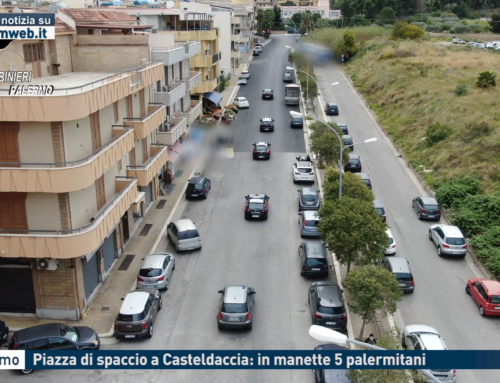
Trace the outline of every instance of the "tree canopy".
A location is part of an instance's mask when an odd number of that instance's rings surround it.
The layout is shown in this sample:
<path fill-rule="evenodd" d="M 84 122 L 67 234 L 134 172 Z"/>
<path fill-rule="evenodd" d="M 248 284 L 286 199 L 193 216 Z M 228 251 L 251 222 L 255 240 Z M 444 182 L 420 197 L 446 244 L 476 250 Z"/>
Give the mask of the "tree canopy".
<path fill-rule="evenodd" d="M 347 197 L 371 203 L 375 198 L 373 193 L 360 178 L 353 173 L 347 172 L 343 174 L 342 189 L 343 197 Z M 338 170 L 331 166 L 326 169 L 325 175 L 324 192 L 324 200 L 334 200 L 338 199 L 339 193 L 340 174 Z"/>
<path fill-rule="evenodd" d="M 339 165 L 340 155 L 340 146 L 341 144 L 338 137 L 322 123 L 316 122 L 309 126 L 312 131 L 311 138 L 311 150 L 319 156 L 319 161 L 321 166 L 325 165 L 330 166 Z M 327 124 L 335 130 L 341 138 L 343 134 L 335 123 L 330 122 Z M 348 151 L 344 151 L 343 158 L 344 164 L 349 158 Z M 313 81 L 310 81 L 310 88 Z"/>

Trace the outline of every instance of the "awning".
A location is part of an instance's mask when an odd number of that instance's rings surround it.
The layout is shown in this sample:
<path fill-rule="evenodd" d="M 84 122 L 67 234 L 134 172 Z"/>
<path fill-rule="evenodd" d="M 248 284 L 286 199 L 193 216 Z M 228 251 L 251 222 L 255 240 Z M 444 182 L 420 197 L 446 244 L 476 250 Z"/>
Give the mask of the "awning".
<path fill-rule="evenodd" d="M 132 205 L 132 209 L 133 213 L 137 213 L 136 214 L 140 212 L 140 207 L 141 202 L 144 202 L 145 205 L 145 192 L 139 192 L 137 197 L 134 201 Z"/>
<path fill-rule="evenodd" d="M 216 92 L 207 92 L 206 94 L 205 92 L 203 97 L 209 100 L 215 104 L 217 105 L 218 104 L 222 101 L 223 97 L 220 93 Z"/>
<path fill-rule="evenodd" d="M 178 161 L 183 153 L 184 147 L 180 142 L 176 142 L 175 144 L 170 146 L 168 150 L 168 161 L 175 165 Z"/>
<path fill-rule="evenodd" d="M 92 28 L 97 29 L 113 29 L 130 30 L 134 29 L 135 30 L 140 30 L 151 29 L 155 27 L 154 25 L 141 25 L 119 24 L 100 24 L 82 23 L 78 23 L 77 22 L 76 27 Z"/>

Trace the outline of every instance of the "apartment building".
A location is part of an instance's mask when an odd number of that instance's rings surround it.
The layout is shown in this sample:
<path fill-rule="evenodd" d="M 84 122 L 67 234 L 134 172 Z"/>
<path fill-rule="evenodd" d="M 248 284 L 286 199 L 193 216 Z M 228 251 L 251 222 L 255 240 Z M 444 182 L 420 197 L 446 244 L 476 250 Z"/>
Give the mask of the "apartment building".
<path fill-rule="evenodd" d="M 283 19 L 289 19 L 296 13 L 302 13 L 308 11 L 319 14 L 322 18 L 334 20 L 342 18 L 340 10 L 330 10 L 330 4 L 328 0 L 315 0 L 313 4 L 305 6 L 301 3 L 296 6 L 280 6 Z"/>
<path fill-rule="evenodd" d="M 159 177 L 164 175 L 169 157 L 168 147 L 159 143 L 158 134 L 166 119 L 166 105 L 154 103 L 154 92 L 163 81 L 165 73 L 163 63 L 150 60 L 149 35 L 137 33 L 152 27 L 133 25 L 136 19 L 125 13 L 85 9 L 66 9 L 58 15 L 55 40 L 14 41 L 0 54 L 0 71 L 33 71 L 32 83 L 15 85 L 53 85 L 55 91 L 49 96 L 8 96 L 9 84 L 0 83 L 0 311 L 34 313 L 40 318 L 77 320 L 81 318 L 88 303 L 106 278 L 112 266 L 123 253 L 124 245 L 151 202 L 158 197 Z"/>
<path fill-rule="evenodd" d="M 233 10 L 233 14 L 231 20 L 232 35 L 231 40 L 231 62 L 232 68 L 236 68 L 239 64 L 239 61 L 245 53 L 252 49 L 253 44 L 252 37 L 254 28 L 256 24 L 255 20 L 255 13 L 252 0 L 239 0 L 239 2 L 231 2 L 230 6 Z"/>
<path fill-rule="evenodd" d="M 323 0 L 290 0 L 294 3 L 295 3 L 296 6 L 317 6 L 320 1 L 322 1 Z M 289 0 L 277 0 L 278 6 L 283 7 L 283 4 L 287 3 Z"/>

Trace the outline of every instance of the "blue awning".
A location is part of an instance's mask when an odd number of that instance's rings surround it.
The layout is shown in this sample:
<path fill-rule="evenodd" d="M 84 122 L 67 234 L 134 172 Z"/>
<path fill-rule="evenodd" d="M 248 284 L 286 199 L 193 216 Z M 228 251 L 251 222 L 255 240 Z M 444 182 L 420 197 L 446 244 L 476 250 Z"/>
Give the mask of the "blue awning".
<path fill-rule="evenodd" d="M 223 97 L 220 93 L 216 92 L 207 92 L 206 94 L 205 92 L 203 97 L 209 100 L 215 104 L 217 105 L 222 101 Z"/>

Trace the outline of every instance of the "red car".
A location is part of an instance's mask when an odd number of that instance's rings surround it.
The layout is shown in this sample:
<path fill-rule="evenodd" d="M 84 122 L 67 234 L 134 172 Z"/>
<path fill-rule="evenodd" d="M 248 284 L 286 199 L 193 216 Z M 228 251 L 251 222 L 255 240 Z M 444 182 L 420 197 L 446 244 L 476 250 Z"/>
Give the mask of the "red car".
<path fill-rule="evenodd" d="M 500 282 L 498 281 L 479 278 L 475 278 L 468 281 L 465 290 L 467 294 L 472 296 L 474 300 L 479 307 L 479 312 L 481 316 L 500 316 Z"/>

